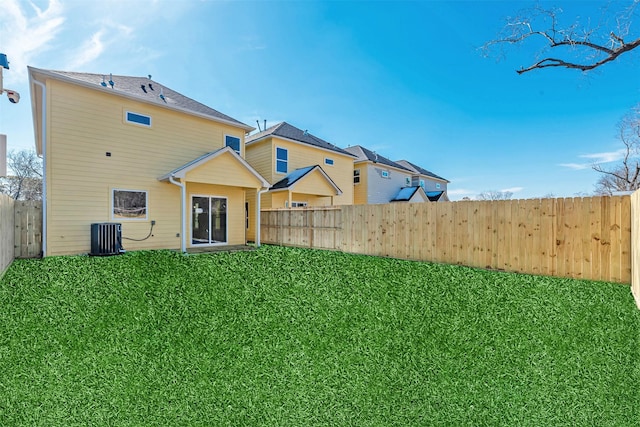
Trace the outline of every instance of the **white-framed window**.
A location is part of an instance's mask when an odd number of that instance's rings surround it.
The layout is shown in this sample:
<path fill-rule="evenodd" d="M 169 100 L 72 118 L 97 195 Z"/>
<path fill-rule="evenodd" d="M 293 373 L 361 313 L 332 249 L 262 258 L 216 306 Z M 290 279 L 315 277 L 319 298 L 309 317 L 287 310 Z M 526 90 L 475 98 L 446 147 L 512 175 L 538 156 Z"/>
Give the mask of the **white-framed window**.
<path fill-rule="evenodd" d="M 389 178 L 389 171 L 385 170 L 382 170 L 381 173 L 382 178 Z"/>
<path fill-rule="evenodd" d="M 410 186 L 411 184 L 411 178 L 409 177 L 405 177 L 405 184 L 406 186 Z"/>
<path fill-rule="evenodd" d="M 125 122 L 147 127 L 151 127 L 151 117 L 146 115 L 129 111 L 125 111 Z"/>
<path fill-rule="evenodd" d="M 441 187 L 441 184 L 440 183 L 436 183 L 435 187 L 438 189 L 442 188 Z"/>
<path fill-rule="evenodd" d="M 360 181 L 360 169 L 354 169 L 353 179 L 353 183 L 356 184 L 358 184 Z"/>
<path fill-rule="evenodd" d="M 328 165 L 333 166 L 334 164 L 334 160 L 330 158 L 325 158 L 324 161 L 325 165 Z"/>
<path fill-rule="evenodd" d="M 288 170 L 288 150 L 280 147 L 276 147 L 276 172 L 279 173 L 286 174 Z"/>
<path fill-rule="evenodd" d="M 146 220 L 148 216 L 148 195 L 147 191 L 143 190 L 113 189 L 111 198 L 112 202 L 111 216 L 113 220 Z"/>
<path fill-rule="evenodd" d="M 300 202 L 292 201 L 291 206 L 292 207 L 307 207 L 308 205 L 308 203 L 306 202 Z"/>
<path fill-rule="evenodd" d="M 240 142 L 241 142 L 240 138 L 230 135 L 225 135 L 225 146 L 231 147 L 231 148 L 239 154 L 241 154 L 240 149 Z"/>
<path fill-rule="evenodd" d="M 421 179 L 419 181 L 420 188 L 421 186 L 424 190 L 425 186 L 425 181 Z"/>

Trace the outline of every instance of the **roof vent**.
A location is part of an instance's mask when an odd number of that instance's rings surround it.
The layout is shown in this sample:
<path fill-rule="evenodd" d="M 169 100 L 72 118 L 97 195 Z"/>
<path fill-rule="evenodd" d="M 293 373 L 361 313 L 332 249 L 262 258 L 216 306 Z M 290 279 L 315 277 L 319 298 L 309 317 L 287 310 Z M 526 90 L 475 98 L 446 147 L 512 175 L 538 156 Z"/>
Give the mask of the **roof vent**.
<path fill-rule="evenodd" d="M 146 88 L 144 84 L 143 85 L 142 83 L 141 88 L 144 93 L 147 93 Z"/>
<path fill-rule="evenodd" d="M 308 134 L 308 130 L 305 129 L 303 133 L 304 136 L 307 136 Z"/>
<path fill-rule="evenodd" d="M 150 90 L 154 91 L 151 80 L 152 76 L 150 74 L 148 75 L 149 83 L 148 81 L 148 86 Z"/>
<path fill-rule="evenodd" d="M 111 87 L 114 88 L 114 84 L 116 83 L 113 82 L 112 73 L 110 73 L 110 78 L 109 82 L 108 82 Z"/>
<path fill-rule="evenodd" d="M 105 82 L 106 77 L 104 75 L 102 76 L 103 80 L 101 83 L 101 86 L 106 87 L 107 85 L 106 80 Z"/>
<path fill-rule="evenodd" d="M 166 103 L 166 101 L 165 97 L 163 93 L 163 89 L 161 86 L 160 91 L 159 98 Z"/>

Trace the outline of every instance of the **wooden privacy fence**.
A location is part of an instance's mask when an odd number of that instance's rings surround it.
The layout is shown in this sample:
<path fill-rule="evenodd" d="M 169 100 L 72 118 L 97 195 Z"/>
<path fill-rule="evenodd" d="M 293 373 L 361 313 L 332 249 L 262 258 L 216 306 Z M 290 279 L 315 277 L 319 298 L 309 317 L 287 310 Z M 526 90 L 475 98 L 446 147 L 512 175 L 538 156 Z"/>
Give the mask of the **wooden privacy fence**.
<path fill-rule="evenodd" d="M 0 277 L 15 258 L 29 258 L 41 256 L 42 246 L 42 201 L 15 201 L 10 197 L 0 193 Z"/>
<path fill-rule="evenodd" d="M 516 272 L 627 283 L 631 282 L 631 200 L 629 196 L 604 197 L 427 203 L 402 203 L 279 210 L 265 210 L 261 212 L 261 235 L 263 243 L 338 250 L 353 253 L 454 264 Z"/>
<path fill-rule="evenodd" d="M 15 219 L 15 245 L 14 256 L 17 258 L 31 258 L 41 256 L 42 248 L 42 227 L 43 223 L 42 210 L 42 201 L 16 201 L 14 209 Z"/>
<path fill-rule="evenodd" d="M 0 277 L 14 259 L 14 201 L 11 197 L 0 193 Z"/>

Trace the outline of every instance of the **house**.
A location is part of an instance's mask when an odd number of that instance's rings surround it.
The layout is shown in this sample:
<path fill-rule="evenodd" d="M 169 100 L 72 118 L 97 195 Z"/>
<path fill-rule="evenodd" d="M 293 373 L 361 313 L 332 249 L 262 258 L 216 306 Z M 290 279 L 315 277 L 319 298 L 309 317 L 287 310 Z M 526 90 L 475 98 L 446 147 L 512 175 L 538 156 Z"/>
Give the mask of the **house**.
<path fill-rule="evenodd" d="M 271 186 L 245 159 L 245 135 L 252 127 L 168 88 L 148 77 L 138 77 L 55 71 L 28 67 L 34 124 L 36 152 L 44 158 L 43 191 L 43 255 L 80 254 L 90 252 L 92 223 L 120 223 L 124 249 L 186 249 L 215 245 L 236 245 L 247 243 L 247 200 Z"/>
<path fill-rule="evenodd" d="M 354 204 L 381 204 L 393 201 L 427 201 L 424 191 L 413 191 L 409 196 L 408 191 L 400 192 L 404 187 L 411 187 L 411 179 L 413 172 L 407 168 L 383 156 L 360 145 L 356 145 L 345 149 L 357 157 L 354 162 L 353 171 Z M 405 200 L 408 195 L 410 200 Z"/>
<path fill-rule="evenodd" d="M 377 204 L 393 202 L 413 202 L 442 201 L 449 200 L 446 196 L 446 185 L 449 181 L 436 175 L 405 160 L 396 162 L 362 146 L 356 145 L 345 149 L 357 157 L 354 163 L 353 175 L 354 193 L 354 204 Z"/>
<path fill-rule="evenodd" d="M 281 122 L 246 138 L 246 158 L 249 164 L 270 183 L 270 190 L 261 193 L 261 208 L 285 208 L 313 206 L 353 205 L 353 192 L 352 177 L 354 155 L 328 142 L 286 122 Z M 253 228 L 254 221 L 250 219 L 249 236 L 256 234 Z M 253 195 L 249 195 L 249 206 L 256 204 Z"/>
<path fill-rule="evenodd" d="M 399 160 L 395 162 L 413 172 L 411 185 L 419 185 L 424 189 L 430 201 L 449 201 L 447 190 L 447 184 L 451 182 L 413 163 L 406 160 Z"/>

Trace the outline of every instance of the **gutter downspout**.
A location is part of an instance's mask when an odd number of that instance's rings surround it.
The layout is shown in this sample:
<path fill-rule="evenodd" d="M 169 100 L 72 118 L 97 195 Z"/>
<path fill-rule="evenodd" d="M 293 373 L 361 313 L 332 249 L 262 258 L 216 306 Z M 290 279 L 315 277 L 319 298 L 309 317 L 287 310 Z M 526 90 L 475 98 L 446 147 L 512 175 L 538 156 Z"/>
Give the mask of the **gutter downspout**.
<path fill-rule="evenodd" d="M 260 219 L 261 203 L 261 195 L 269 190 L 266 188 L 257 191 L 257 199 L 256 208 L 257 212 L 256 217 L 256 232 L 255 243 L 256 247 L 260 247 L 261 243 L 260 242 L 260 223 L 261 217 Z"/>
<path fill-rule="evenodd" d="M 179 186 L 181 189 L 181 252 L 186 252 L 186 188 L 185 183 L 175 181 L 173 175 L 170 175 L 169 178 L 170 183 Z"/>
<path fill-rule="evenodd" d="M 33 78 L 32 80 L 34 83 L 42 88 L 42 122 L 41 137 L 43 165 L 42 188 L 42 222 L 43 220 L 42 229 L 42 257 L 45 257 L 47 253 L 47 178 L 46 138 L 46 88 L 45 84 Z"/>

